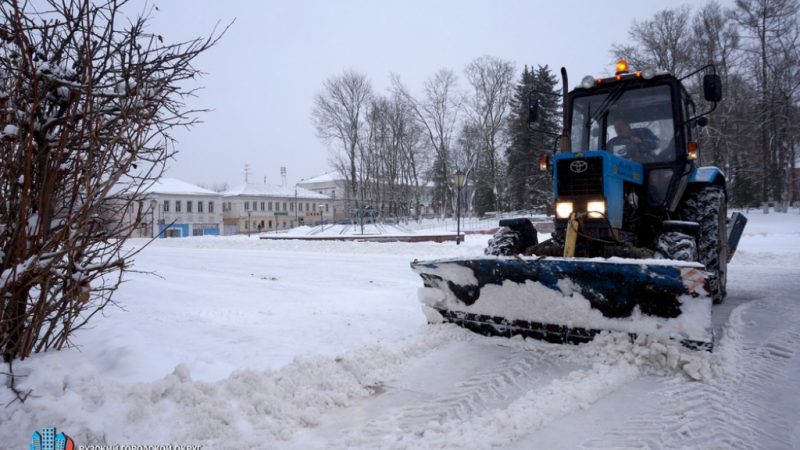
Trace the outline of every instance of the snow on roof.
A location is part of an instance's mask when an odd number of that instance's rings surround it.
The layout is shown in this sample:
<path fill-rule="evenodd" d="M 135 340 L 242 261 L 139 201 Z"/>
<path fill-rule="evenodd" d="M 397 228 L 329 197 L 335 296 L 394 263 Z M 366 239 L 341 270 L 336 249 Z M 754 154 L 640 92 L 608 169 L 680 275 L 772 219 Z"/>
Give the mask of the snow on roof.
<path fill-rule="evenodd" d="M 194 195 L 219 195 L 219 193 L 215 192 L 181 180 L 173 178 L 161 178 L 150 187 L 145 190 L 144 193 L 151 194 Z"/>
<path fill-rule="evenodd" d="M 330 172 L 308 179 L 302 180 L 297 184 L 318 183 L 344 181 L 344 177 L 343 177 L 337 172 Z"/>
<path fill-rule="evenodd" d="M 329 199 L 330 197 L 301 187 L 297 187 L 295 192 L 295 186 L 288 186 L 252 183 L 247 183 L 232 188 L 222 193 L 223 197 L 244 196 L 275 197 L 281 197 L 292 198 L 294 197 L 308 199 Z"/>

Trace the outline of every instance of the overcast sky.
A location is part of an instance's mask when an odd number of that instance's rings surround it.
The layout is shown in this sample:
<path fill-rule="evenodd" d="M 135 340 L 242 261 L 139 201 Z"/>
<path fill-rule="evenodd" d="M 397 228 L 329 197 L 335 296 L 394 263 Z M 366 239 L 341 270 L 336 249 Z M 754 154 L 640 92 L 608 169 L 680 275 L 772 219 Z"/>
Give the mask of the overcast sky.
<path fill-rule="evenodd" d="M 151 29 L 171 42 L 209 34 L 216 22 L 235 22 L 218 45 L 199 58 L 196 66 L 208 74 L 198 82 L 203 88 L 193 106 L 214 109 L 202 116 L 203 123 L 188 131 L 177 132 L 179 154 L 169 165 L 167 176 L 209 186 L 224 182 L 235 185 L 244 181 L 244 164 L 251 166 L 251 181 L 280 183 L 280 166 L 286 166 L 288 184 L 330 171 L 330 150 L 316 136 L 310 117 L 315 93 L 320 93 L 324 79 L 351 69 L 367 75 L 377 93 L 387 92 L 390 73 L 396 73 L 417 94 L 425 80 L 442 67 L 455 70 L 462 88 L 468 88 L 462 69 L 477 56 L 490 55 L 513 61 L 519 73 L 524 65 L 549 65 L 556 74 L 561 66 L 567 67 L 572 87 L 585 75 L 608 74 L 614 62 L 610 52 L 612 44 L 626 42 L 632 21 L 650 18 L 657 11 L 685 3 L 673 0 L 555 1 L 412 0 L 396 1 L 309 1 L 297 0 L 267 1 L 157 0 Z"/>

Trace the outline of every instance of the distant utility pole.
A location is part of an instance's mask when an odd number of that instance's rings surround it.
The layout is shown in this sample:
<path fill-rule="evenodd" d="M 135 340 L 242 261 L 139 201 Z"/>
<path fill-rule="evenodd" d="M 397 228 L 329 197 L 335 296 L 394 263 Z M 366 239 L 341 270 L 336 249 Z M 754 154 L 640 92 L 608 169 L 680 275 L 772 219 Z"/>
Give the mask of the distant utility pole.
<path fill-rule="evenodd" d="M 249 181 L 249 177 L 251 173 L 251 171 L 249 165 L 250 164 L 245 163 L 244 171 L 245 183 L 248 183 Z"/>

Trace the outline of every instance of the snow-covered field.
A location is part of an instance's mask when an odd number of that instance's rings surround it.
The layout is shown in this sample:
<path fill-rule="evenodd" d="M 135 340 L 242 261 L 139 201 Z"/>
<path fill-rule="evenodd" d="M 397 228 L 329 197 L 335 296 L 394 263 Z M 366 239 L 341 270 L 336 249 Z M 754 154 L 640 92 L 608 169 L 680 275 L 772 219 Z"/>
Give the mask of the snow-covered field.
<path fill-rule="evenodd" d="M 243 237 L 214 237 L 156 241 L 136 258 L 137 269 L 148 273 L 135 273 L 116 296 L 119 306 L 75 336 L 77 348 L 35 356 L 14 366 L 20 388 L 34 391 L 25 403 L 14 402 L 10 391 L 0 387 L 0 449 L 26 448 L 30 432 L 51 425 L 68 434 L 79 444 L 203 444 L 205 449 L 312 448 L 800 448 L 800 242 L 800 214 L 749 214 L 750 222 L 730 268 L 728 300 L 713 311 L 719 342 L 713 355 L 655 341 L 631 342 L 611 334 L 581 346 L 562 346 L 518 339 L 484 338 L 453 326 L 427 326 L 416 295 L 422 281 L 408 268 L 411 260 L 480 255 L 489 236 L 468 235 L 465 243 L 372 243 L 316 241 L 269 241 Z"/>

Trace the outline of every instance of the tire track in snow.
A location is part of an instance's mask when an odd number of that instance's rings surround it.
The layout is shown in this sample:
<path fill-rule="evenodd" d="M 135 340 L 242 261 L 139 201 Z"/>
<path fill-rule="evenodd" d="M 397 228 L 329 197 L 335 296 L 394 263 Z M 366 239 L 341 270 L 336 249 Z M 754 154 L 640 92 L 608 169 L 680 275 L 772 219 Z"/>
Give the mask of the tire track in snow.
<path fill-rule="evenodd" d="M 781 317 L 781 323 L 792 325 L 800 321 L 800 307 L 782 302 L 767 302 L 762 300 L 745 305 L 735 312 L 727 328 L 728 338 L 721 349 L 727 358 L 725 363 L 728 374 L 722 378 L 703 382 L 689 382 L 682 378 L 673 378 L 665 383 L 665 387 L 655 394 L 662 398 L 657 407 L 643 417 L 629 420 L 624 424 L 582 444 L 584 448 L 792 448 L 792 418 L 781 417 L 773 412 L 772 399 L 767 394 L 770 389 L 780 388 L 786 367 L 800 349 L 800 331 L 789 328 L 774 329 L 760 343 L 744 339 L 740 328 L 744 326 L 743 314 L 750 313 L 766 317 Z"/>
<path fill-rule="evenodd" d="M 421 438 L 429 430 L 444 427 L 448 424 L 465 422 L 478 412 L 496 407 L 502 407 L 549 377 L 553 378 L 553 362 L 542 352 L 516 351 L 491 367 L 457 384 L 454 390 L 422 402 L 392 410 L 368 422 L 362 427 L 351 431 L 334 445 L 335 447 L 350 448 L 354 447 L 369 448 L 380 448 L 388 446 L 413 447 L 421 444 L 413 440 Z"/>

